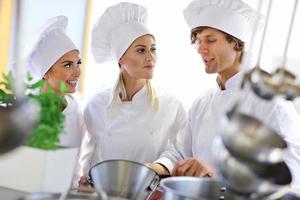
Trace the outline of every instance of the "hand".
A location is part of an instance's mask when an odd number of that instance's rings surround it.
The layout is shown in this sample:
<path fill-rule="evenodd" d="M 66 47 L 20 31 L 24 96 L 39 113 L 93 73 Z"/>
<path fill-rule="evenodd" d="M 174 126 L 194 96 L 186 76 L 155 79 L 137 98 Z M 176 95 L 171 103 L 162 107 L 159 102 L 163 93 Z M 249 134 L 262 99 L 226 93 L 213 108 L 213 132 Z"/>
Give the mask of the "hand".
<path fill-rule="evenodd" d="M 172 171 L 172 176 L 197 176 L 195 177 L 204 176 L 210 176 L 211 173 L 209 171 L 205 165 L 198 160 L 193 158 L 189 158 L 178 162 L 176 164 Z"/>
<path fill-rule="evenodd" d="M 78 192 L 86 192 L 91 193 L 95 192 L 95 190 L 90 184 L 88 181 L 88 178 L 84 176 L 80 177 L 79 183 Z"/>

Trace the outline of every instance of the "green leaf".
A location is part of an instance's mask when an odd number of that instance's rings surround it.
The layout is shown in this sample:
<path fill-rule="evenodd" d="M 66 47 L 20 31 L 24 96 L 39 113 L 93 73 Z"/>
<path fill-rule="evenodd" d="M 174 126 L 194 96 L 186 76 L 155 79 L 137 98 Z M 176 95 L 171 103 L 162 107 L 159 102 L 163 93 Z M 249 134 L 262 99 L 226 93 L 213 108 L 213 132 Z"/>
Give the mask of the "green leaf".
<path fill-rule="evenodd" d="M 38 81 L 32 84 L 28 84 L 27 87 L 29 89 L 37 89 L 42 87 L 45 83 L 45 81 L 43 80 L 39 80 L 41 81 Z"/>
<path fill-rule="evenodd" d="M 61 93 L 65 93 L 69 90 L 68 89 L 65 83 L 63 82 L 61 82 L 60 85 L 60 91 Z"/>
<path fill-rule="evenodd" d="M 41 80 L 34 83 L 29 84 L 25 84 L 29 92 L 25 93 L 27 98 L 35 101 L 40 105 L 40 109 L 38 122 L 32 133 L 32 135 L 25 141 L 25 145 L 46 150 L 50 150 L 59 148 L 59 135 L 63 132 L 64 116 L 61 110 L 62 106 L 66 106 L 66 101 L 64 97 L 57 95 L 52 88 L 48 88 L 47 92 L 41 92 L 37 93 L 31 90 L 36 90 L 41 88 L 46 81 Z M 12 89 L 13 78 L 11 74 L 3 74 L 3 80 L 0 84 L 4 87 L 0 91 L 0 106 L 13 106 L 14 96 Z M 61 84 L 61 91 L 67 91 L 67 88 L 65 84 Z M 32 78 L 29 74 L 27 77 L 27 81 L 32 81 Z"/>

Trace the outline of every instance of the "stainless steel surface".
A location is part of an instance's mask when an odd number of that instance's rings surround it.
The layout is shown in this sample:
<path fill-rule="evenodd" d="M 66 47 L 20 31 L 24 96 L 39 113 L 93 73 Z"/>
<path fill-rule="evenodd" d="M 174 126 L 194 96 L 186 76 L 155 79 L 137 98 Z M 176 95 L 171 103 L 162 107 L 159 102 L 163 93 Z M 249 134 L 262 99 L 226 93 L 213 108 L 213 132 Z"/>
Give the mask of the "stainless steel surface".
<path fill-rule="evenodd" d="M 163 189 L 163 199 L 166 200 L 218 200 L 220 199 L 237 200 L 248 199 L 245 197 L 234 195 L 229 191 L 224 188 L 218 181 L 212 178 L 207 178 L 185 177 L 171 177 L 162 180 L 160 185 Z"/>
<path fill-rule="evenodd" d="M 257 190 L 261 183 L 258 178 L 248 166 L 240 162 L 234 157 L 230 155 L 230 154 L 224 146 L 218 137 L 213 144 L 213 153 L 215 158 L 215 162 L 216 168 L 218 174 L 225 186 L 231 189 L 231 190 L 246 194 L 249 194 Z"/>
<path fill-rule="evenodd" d="M 16 101 L 13 106 L 3 107 L 0 106 L 0 154 L 7 152 L 22 144 L 24 141 L 24 139 L 30 135 L 35 124 L 36 124 L 38 115 L 38 105 L 32 102 L 28 101 L 22 101 L 20 102 Z"/>
<path fill-rule="evenodd" d="M 58 193 L 28 193 L 11 189 L 2 187 L 0 187 L 0 199 L 7 200 L 59 200 L 62 194 Z M 74 191 L 69 191 L 69 192 L 66 197 L 66 200 L 100 200 L 100 197 L 95 193 L 81 193 Z"/>
<path fill-rule="evenodd" d="M 276 163 L 282 161 L 284 156 L 284 150 L 287 146 L 287 145 L 283 138 L 274 131 L 264 124 L 258 120 L 248 115 L 238 112 L 236 108 L 233 108 L 231 112 L 227 113 L 223 118 L 220 128 L 221 133 L 220 134 L 225 145 L 229 152 L 235 157 L 241 160 L 251 162 Z"/>
<path fill-rule="evenodd" d="M 95 189 L 100 193 L 105 194 L 109 197 L 119 197 L 127 199 L 136 199 L 141 200 L 146 199 L 157 186 L 160 180 L 157 174 L 151 169 L 142 164 L 136 162 L 125 160 L 109 160 L 98 163 L 92 166 L 89 173 L 94 183 Z"/>
<path fill-rule="evenodd" d="M 256 162 L 246 163 L 248 162 L 241 162 L 230 154 L 224 146 L 220 138 L 217 138 L 214 142 L 213 147 L 214 151 L 213 151 L 216 162 L 217 172 L 221 179 L 221 182 L 225 184 L 225 186 L 236 192 L 247 194 L 257 193 L 258 194 L 266 194 L 271 193 L 277 190 L 283 186 L 287 185 L 291 183 L 291 175 L 290 171 L 284 162 L 277 163 L 273 164 L 268 164 Z"/>
<path fill-rule="evenodd" d="M 249 82 L 252 89 L 258 96 L 264 99 L 269 100 L 273 99 L 276 96 L 281 96 L 288 100 L 293 100 L 300 95 L 300 84 L 296 81 L 296 76 L 282 67 L 276 69 L 274 73 L 269 73 L 257 67 L 245 74 L 244 83 Z"/>

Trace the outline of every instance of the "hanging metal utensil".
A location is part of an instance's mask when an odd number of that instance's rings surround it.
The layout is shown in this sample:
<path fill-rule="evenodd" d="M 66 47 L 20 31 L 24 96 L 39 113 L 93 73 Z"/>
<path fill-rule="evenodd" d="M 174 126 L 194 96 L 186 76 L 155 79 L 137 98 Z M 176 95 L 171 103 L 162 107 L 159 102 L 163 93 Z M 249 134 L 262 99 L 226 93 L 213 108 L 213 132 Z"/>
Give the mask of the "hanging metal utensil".
<path fill-rule="evenodd" d="M 254 69 L 249 72 L 245 74 L 244 81 L 242 82 L 249 82 L 254 92 L 260 97 L 267 100 L 271 100 L 276 96 L 282 95 L 286 100 L 293 100 L 295 97 L 300 96 L 300 84 L 296 83 L 296 76 L 287 70 L 285 69 L 288 49 L 291 35 L 294 24 L 298 0 L 295 0 L 294 7 L 291 20 L 285 47 L 284 52 L 283 60 L 281 66 L 282 67 L 277 68 L 273 74 L 269 73 L 261 69 L 259 65 L 261 59 L 262 51 L 266 33 L 266 27 L 268 26 L 269 18 L 270 13 L 272 4 L 272 0 L 269 0 L 269 6 L 267 11 L 266 24 L 263 33 L 260 47 L 259 52 L 258 63 Z"/>
<path fill-rule="evenodd" d="M 276 86 L 277 93 L 283 95 L 286 99 L 291 100 L 295 99 L 298 96 L 300 96 L 300 85 L 296 81 L 296 76 L 292 73 L 287 70 L 286 71 L 287 59 L 287 54 L 290 42 L 290 39 L 292 34 L 292 30 L 294 26 L 295 18 L 298 4 L 298 0 L 295 0 L 291 19 L 289 28 L 286 42 L 281 65 L 273 74 L 273 81 Z"/>
<path fill-rule="evenodd" d="M 244 78 L 242 85 L 243 87 L 245 84 L 245 82 L 249 82 L 252 89 L 258 96 L 264 99 L 269 100 L 273 98 L 275 96 L 276 92 L 276 88 L 273 86 L 272 81 L 272 75 L 269 73 L 261 69 L 259 65 L 261 61 L 263 46 L 264 48 L 264 43 L 266 34 L 266 30 L 268 26 L 270 14 L 272 6 L 273 0 L 269 0 L 268 5 L 266 18 L 266 22 L 264 26 L 262 35 L 260 43 L 260 45 L 257 62 L 256 66 L 252 70 L 247 73 L 245 73 Z M 262 7 L 260 3 L 259 11 L 260 11 Z"/>

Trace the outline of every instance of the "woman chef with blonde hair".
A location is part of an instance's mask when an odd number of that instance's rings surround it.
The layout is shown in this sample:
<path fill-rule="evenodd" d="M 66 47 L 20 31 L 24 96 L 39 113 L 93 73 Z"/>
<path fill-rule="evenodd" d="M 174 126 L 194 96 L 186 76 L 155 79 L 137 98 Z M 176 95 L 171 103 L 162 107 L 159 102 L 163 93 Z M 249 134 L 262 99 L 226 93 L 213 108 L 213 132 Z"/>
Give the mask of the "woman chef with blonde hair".
<path fill-rule="evenodd" d="M 154 87 L 151 82 L 157 59 L 155 38 L 151 32 L 146 28 L 147 14 L 147 10 L 141 5 L 125 2 L 107 8 L 95 25 L 92 32 L 92 52 L 97 63 L 102 63 L 106 61 L 112 60 L 116 61 L 116 67 L 119 67 L 120 71 L 119 77 L 114 87 L 108 90 L 101 91 L 91 98 L 84 111 L 84 115 L 89 136 L 85 138 L 85 143 L 84 147 L 85 154 L 82 154 L 81 161 L 84 166 L 82 174 L 87 175 L 89 169 L 92 164 L 101 161 L 111 159 L 125 159 L 140 162 L 140 163 L 151 162 L 158 158 L 160 154 L 164 149 L 169 141 L 176 137 L 177 132 L 186 123 L 186 114 L 181 103 L 176 99 L 161 91 Z M 85 178 L 82 178 L 81 183 L 85 183 Z"/>

